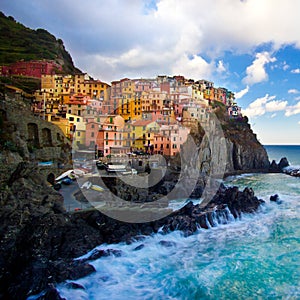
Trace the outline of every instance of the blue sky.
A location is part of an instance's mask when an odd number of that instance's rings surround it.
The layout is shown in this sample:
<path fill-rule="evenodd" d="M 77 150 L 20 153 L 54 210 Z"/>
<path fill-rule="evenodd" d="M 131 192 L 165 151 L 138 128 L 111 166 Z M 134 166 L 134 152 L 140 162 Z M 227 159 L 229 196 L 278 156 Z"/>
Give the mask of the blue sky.
<path fill-rule="evenodd" d="M 75 65 L 95 78 L 108 82 L 125 77 L 135 78 L 144 77 L 155 77 L 159 74 L 176 75 L 180 74 L 193 79 L 207 79 L 215 82 L 215 86 L 223 86 L 236 93 L 238 103 L 249 118 L 253 129 L 263 144 L 300 144 L 300 19 L 298 13 L 300 9 L 300 1 L 296 0 L 179 0 L 123 0 L 99 1 L 87 0 L 83 1 L 69 0 L 1 0 L 0 7 L 1 11 L 32 29 L 43 28 L 62 39 L 73 58 Z"/>

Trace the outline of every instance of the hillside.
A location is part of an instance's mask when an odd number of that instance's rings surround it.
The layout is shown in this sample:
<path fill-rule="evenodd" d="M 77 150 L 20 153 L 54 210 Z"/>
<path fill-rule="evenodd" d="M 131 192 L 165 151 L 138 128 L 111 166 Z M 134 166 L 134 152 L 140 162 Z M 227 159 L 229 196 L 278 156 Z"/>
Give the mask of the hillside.
<path fill-rule="evenodd" d="M 65 48 L 62 40 L 58 39 L 47 31 L 43 29 L 32 30 L 32 29 L 26 27 L 20 23 L 14 20 L 14 18 L 10 16 L 6 16 L 0 11 L 0 65 L 6 65 L 23 59 L 24 61 L 46 59 L 55 61 L 63 66 L 63 71 L 70 74 L 81 71 L 75 67 L 73 63 L 72 58 Z"/>

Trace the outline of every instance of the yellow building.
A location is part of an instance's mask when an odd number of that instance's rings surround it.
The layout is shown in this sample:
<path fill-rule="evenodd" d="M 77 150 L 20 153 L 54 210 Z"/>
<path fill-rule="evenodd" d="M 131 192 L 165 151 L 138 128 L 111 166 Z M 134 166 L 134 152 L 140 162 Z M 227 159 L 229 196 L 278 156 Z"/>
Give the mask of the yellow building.
<path fill-rule="evenodd" d="M 71 137 L 73 141 L 74 145 L 78 146 L 81 145 L 85 145 L 86 135 L 86 123 L 83 117 L 81 116 L 69 114 L 67 114 L 66 117 L 69 123 L 70 133 Z"/>
<path fill-rule="evenodd" d="M 160 127 L 158 123 L 154 121 L 150 120 L 139 120 L 133 123 L 132 124 L 132 130 L 131 134 L 132 146 L 133 149 L 141 150 L 145 150 L 146 149 L 154 143 L 154 134 L 158 132 Z"/>

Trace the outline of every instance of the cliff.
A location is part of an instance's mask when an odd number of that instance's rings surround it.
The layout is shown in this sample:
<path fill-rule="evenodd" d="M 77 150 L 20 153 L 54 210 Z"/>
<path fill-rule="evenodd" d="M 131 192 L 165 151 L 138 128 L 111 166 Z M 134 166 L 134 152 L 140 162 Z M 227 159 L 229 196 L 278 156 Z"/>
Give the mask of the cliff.
<path fill-rule="evenodd" d="M 257 171 L 268 172 L 270 165 L 269 159 L 265 149 L 257 139 L 251 128 L 247 117 L 234 118 L 230 119 L 227 114 L 226 107 L 220 103 L 215 106 L 214 111 L 208 123 L 198 124 L 198 126 L 191 131 L 191 136 L 181 151 L 181 157 L 174 160 L 175 166 L 184 165 L 186 169 L 194 169 L 195 163 L 199 171 L 203 174 L 217 176 Z"/>
<path fill-rule="evenodd" d="M 139 235 L 147 235 L 158 232 L 161 227 L 165 233 L 175 230 L 181 230 L 187 236 L 196 231 L 198 227 L 207 228 L 228 222 L 234 218 L 239 218 L 241 213 L 250 213 L 256 211 L 262 202 L 255 197 L 251 188 L 240 191 L 236 188 L 227 189 L 223 186 L 215 190 L 215 195 L 207 205 L 195 206 L 190 203 L 180 210 L 159 220 L 142 223 L 126 223 L 111 218 L 96 210 L 68 213 L 64 209 L 62 196 L 48 185 L 45 179 L 50 171 L 58 175 L 57 163 L 69 164 L 70 144 L 57 127 L 33 116 L 25 99 L 18 99 L 2 95 L 0 105 L 0 159 L 1 163 L 0 186 L 0 298 L 9 299 L 24 299 L 31 294 L 35 294 L 56 283 L 67 279 L 74 280 L 95 271 L 88 261 L 74 261 L 73 258 L 81 255 L 102 243 L 130 242 Z M 246 170 L 250 167 L 263 167 L 268 165 L 263 149 L 251 131 L 245 119 L 236 124 L 227 123 L 225 116 L 218 127 L 218 120 L 213 120 L 203 129 L 195 130 L 182 152 L 182 173 L 180 178 L 174 178 L 172 172 L 168 173 L 164 182 L 152 193 L 168 194 L 178 179 L 179 185 L 178 192 L 185 196 L 185 189 L 192 184 L 195 198 L 201 195 L 206 179 L 198 175 L 203 173 L 207 175 L 212 169 L 215 174 L 238 169 Z M 38 167 L 38 161 L 53 161 L 53 168 Z M 118 192 L 141 196 L 140 191 L 129 192 L 127 185 Z M 94 258 L 109 255 L 120 255 L 112 251 L 105 253 L 95 253 Z M 246 154 L 233 149 L 248 150 L 251 163 L 246 162 Z M 250 153 L 250 148 L 255 146 L 260 154 Z M 195 183 L 189 180 L 195 175 Z"/>
<path fill-rule="evenodd" d="M 80 70 L 75 67 L 71 56 L 66 50 L 62 40 L 57 38 L 46 30 L 42 29 L 33 30 L 24 26 L 20 23 L 15 21 L 13 17 L 9 16 L 10 17 L 5 16 L 1 11 L 0 13 L 0 65 L 12 63 L 21 60 L 41 60 L 43 59 L 54 60 L 63 67 L 64 72 L 72 74 L 80 72 Z"/>

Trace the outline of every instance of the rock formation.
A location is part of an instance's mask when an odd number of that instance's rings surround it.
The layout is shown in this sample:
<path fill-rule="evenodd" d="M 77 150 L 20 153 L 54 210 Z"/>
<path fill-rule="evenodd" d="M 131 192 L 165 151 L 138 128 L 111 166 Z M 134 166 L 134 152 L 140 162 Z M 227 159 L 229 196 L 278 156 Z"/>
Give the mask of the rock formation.
<path fill-rule="evenodd" d="M 60 163 L 67 164 L 69 159 L 70 145 L 56 126 L 34 117 L 27 111 L 26 103 L 7 98 L 1 100 L 0 114 L 1 162 L 0 203 L 0 299 L 24 299 L 31 294 L 36 294 L 46 288 L 49 297 L 59 297 L 53 288 L 53 284 L 69 279 L 73 280 L 94 271 L 88 260 L 75 262 L 73 258 L 82 255 L 94 247 L 103 243 L 131 242 L 133 238 L 158 232 L 161 227 L 165 233 L 175 230 L 180 230 L 187 236 L 196 231 L 198 227 L 207 228 L 239 218 L 241 214 L 257 211 L 262 201 L 258 200 L 250 188 L 240 192 L 236 187 L 227 189 L 222 185 L 211 201 L 203 206 L 188 204 L 178 211 L 159 220 L 142 224 L 121 222 L 108 217 L 97 210 L 92 210 L 70 213 L 64 211 L 62 196 L 47 184 L 46 180 L 50 172 L 38 166 L 37 161 L 51 160 L 55 164 Z M 222 121 L 224 137 L 219 141 L 218 128 L 211 124 L 213 130 L 210 136 L 205 137 L 198 132 L 190 140 L 193 151 L 189 151 L 189 143 L 182 153 L 180 185 L 183 191 L 195 179 L 194 197 L 200 196 L 208 174 L 212 169 L 215 174 L 239 170 L 268 167 L 267 157 L 264 150 L 251 133 L 248 124 L 245 120 L 237 125 L 232 124 L 230 130 L 224 127 L 227 123 Z M 168 180 L 157 185 L 158 192 L 162 194 L 168 193 L 172 186 L 178 180 L 171 172 L 167 174 Z M 119 255 L 113 251 L 107 253 L 97 253 L 90 259 L 106 255 Z M 169 169 L 176 167 L 176 158 Z M 219 162 L 225 167 L 223 171 L 218 166 Z M 22 119 L 18 113 L 22 107 Z M 230 151 L 223 152 L 224 147 Z M 53 167 L 54 173 L 59 171 Z M 115 191 L 120 193 L 125 191 Z"/>

